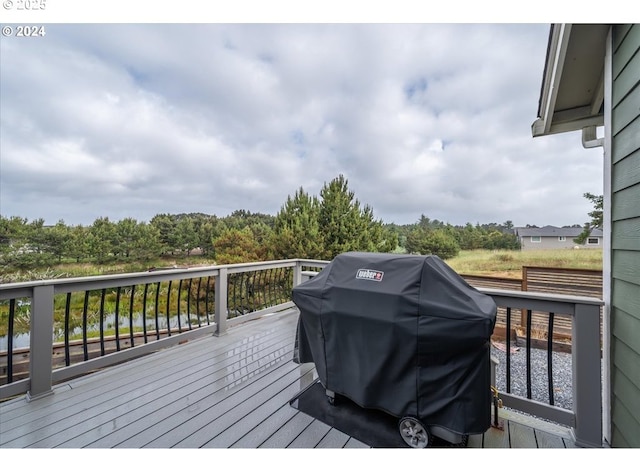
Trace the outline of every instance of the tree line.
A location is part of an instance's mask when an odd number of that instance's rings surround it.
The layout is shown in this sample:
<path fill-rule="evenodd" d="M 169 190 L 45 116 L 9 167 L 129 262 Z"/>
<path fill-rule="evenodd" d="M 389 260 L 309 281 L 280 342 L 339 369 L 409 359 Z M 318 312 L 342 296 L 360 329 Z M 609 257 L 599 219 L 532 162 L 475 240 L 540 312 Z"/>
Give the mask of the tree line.
<path fill-rule="evenodd" d="M 45 226 L 43 218 L 29 222 L 26 218 L 0 216 L 0 261 L 6 271 L 50 266 L 62 262 L 88 262 L 102 264 L 120 261 L 148 261 L 168 256 L 176 257 L 197 255 L 220 264 L 291 258 L 305 258 L 330 260 L 338 254 L 348 251 L 401 252 L 438 255 L 444 258 L 454 257 L 462 249 L 518 249 L 518 241 L 512 231 L 513 223 L 455 226 L 422 215 L 416 223 L 408 225 L 387 224 L 375 219 L 371 206 L 359 202 L 343 174 L 323 185 L 318 195 L 311 195 L 301 187 L 286 199 L 276 216 L 239 210 L 224 218 L 200 213 L 182 214 L 157 214 L 148 223 L 131 218 L 113 221 L 106 217 L 99 217 L 89 226 L 68 226 L 62 219 L 53 226 Z"/>

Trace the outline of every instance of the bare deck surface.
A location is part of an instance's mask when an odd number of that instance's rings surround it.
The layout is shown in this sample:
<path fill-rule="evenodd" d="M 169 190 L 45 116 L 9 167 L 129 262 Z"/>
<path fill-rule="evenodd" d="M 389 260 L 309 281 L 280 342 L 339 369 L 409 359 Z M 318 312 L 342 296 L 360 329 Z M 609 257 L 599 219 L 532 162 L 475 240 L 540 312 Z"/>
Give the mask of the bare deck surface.
<path fill-rule="evenodd" d="M 288 401 L 315 379 L 313 364 L 296 365 L 292 360 L 298 311 L 293 308 L 230 329 L 226 335 L 219 337 L 207 336 L 55 386 L 53 395 L 30 402 L 21 397 L 0 404 L 0 447 L 99 447 L 104 448 L 129 447 L 367 447 L 363 443 L 291 407 Z M 504 411 L 504 431 L 492 428 L 484 434 L 470 436 L 469 447 L 575 447 L 566 428 Z"/>

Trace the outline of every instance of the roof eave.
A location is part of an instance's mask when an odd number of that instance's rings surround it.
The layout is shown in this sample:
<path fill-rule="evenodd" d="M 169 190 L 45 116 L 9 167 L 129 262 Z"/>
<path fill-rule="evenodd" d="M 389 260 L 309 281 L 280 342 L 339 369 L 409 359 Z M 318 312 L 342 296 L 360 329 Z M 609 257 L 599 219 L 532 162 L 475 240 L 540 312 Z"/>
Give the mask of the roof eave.
<path fill-rule="evenodd" d="M 571 60 L 572 55 L 568 55 L 573 25 L 569 24 L 552 24 L 550 31 L 542 83 L 538 105 L 538 116 L 532 125 L 532 136 L 536 137 L 579 130 L 586 128 L 601 126 L 604 124 L 604 117 L 600 110 L 604 96 L 604 84 L 602 80 L 603 73 L 591 99 L 591 104 L 558 110 L 557 103 L 563 72 Z"/>
<path fill-rule="evenodd" d="M 550 133 L 559 85 L 566 55 L 569 40 L 571 24 L 552 24 L 551 27 L 543 78 L 538 109 L 538 119 L 532 124 L 532 133 L 534 137 L 546 135 Z"/>

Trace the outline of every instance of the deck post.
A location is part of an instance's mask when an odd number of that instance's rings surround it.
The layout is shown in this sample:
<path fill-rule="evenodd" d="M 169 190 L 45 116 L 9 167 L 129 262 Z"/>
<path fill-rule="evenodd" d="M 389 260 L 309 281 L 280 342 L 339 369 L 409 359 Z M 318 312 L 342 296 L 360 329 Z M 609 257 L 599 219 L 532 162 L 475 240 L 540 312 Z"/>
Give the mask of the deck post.
<path fill-rule="evenodd" d="M 575 307 L 572 328 L 572 335 L 573 349 L 572 353 L 573 373 L 573 409 L 576 419 L 576 424 L 573 430 L 576 444 L 583 447 L 602 447 L 602 412 L 601 353 L 600 328 L 600 309 L 599 305 L 581 304 L 577 303 Z"/>
<path fill-rule="evenodd" d="M 30 345 L 29 367 L 30 385 L 26 397 L 27 401 L 38 399 L 53 394 L 52 385 L 52 364 L 53 357 L 52 353 L 53 341 L 54 289 L 54 285 L 34 286 L 31 302 Z"/>
<path fill-rule="evenodd" d="M 228 290 L 228 268 L 221 267 L 215 283 L 215 315 L 214 320 L 216 324 L 216 328 L 214 335 L 219 336 L 224 335 L 227 330 L 227 312 Z"/>
<path fill-rule="evenodd" d="M 293 287 L 294 287 L 301 284 L 302 282 L 302 264 L 300 260 L 296 260 L 296 264 L 293 268 Z"/>

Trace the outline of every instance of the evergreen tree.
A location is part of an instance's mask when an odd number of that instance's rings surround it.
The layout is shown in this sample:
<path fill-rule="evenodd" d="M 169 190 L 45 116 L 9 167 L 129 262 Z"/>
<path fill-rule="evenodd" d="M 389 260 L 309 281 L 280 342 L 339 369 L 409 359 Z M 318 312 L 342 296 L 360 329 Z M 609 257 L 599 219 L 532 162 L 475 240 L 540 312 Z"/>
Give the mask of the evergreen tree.
<path fill-rule="evenodd" d="M 187 217 L 183 217 L 178 222 L 175 228 L 175 241 L 176 249 L 178 249 L 188 256 L 193 249 L 197 247 L 199 241 L 199 237 L 196 231 L 193 218 Z"/>
<path fill-rule="evenodd" d="M 115 255 L 129 259 L 137 246 L 138 246 L 138 242 L 141 237 L 141 230 L 136 219 L 130 218 L 125 218 L 115 224 L 116 242 L 114 249 Z"/>
<path fill-rule="evenodd" d="M 89 237 L 89 228 L 78 225 L 70 229 L 69 234 L 69 240 L 67 246 L 67 252 L 66 256 L 73 258 L 78 262 L 90 256 Z"/>
<path fill-rule="evenodd" d="M 158 214 L 151 219 L 150 224 L 158 230 L 162 250 L 162 254 L 172 254 L 177 249 L 178 245 L 176 238 L 177 217 L 167 214 Z"/>
<path fill-rule="evenodd" d="M 15 216 L 8 218 L 0 215 L 0 260 L 5 266 L 9 266 L 12 262 L 19 249 L 23 247 L 27 242 L 26 235 L 26 228 L 28 221 L 27 219 Z"/>
<path fill-rule="evenodd" d="M 347 179 L 341 174 L 329 183 L 325 183 L 320 193 L 321 200 L 318 218 L 320 231 L 323 241 L 323 248 L 322 257 L 326 259 L 332 259 L 339 254 L 348 251 L 367 251 L 373 242 L 366 241 L 365 234 L 372 217 L 361 210 L 360 203 L 355 197 L 354 192 L 349 190 Z"/>
<path fill-rule="evenodd" d="M 45 236 L 45 243 L 46 251 L 52 255 L 58 262 L 62 261 L 63 256 L 67 255 L 69 251 L 70 235 L 71 234 L 70 230 L 66 225 L 63 220 L 59 220 L 56 225 L 51 228 L 46 229 Z"/>
<path fill-rule="evenodd" d="M 216 262 L 219 264 L 226 264 L 252 262 L 259 261 L 260 257 L 258 255 L 259 249 L 258 245 L 250 228 L 246 227 L 244 230 L 228 229 L 223 232 L 221 236 L 214 241 L 214 245 L 216 254 Z"/>
<path fill-rule="evenodd" d="M 588 214 L 591 219 L 590 221 L 585 223 L 582 231 L 574 241 L 575 243 L 584 244 L 589 236 L 590 236 L 593 229 L 602 229 L 603 225 L 603 195 L 595 195 L 588 192 L 583 194 L 584 197 L 593 203 L 594 209 L 590 212 Z"/>
<path fill-rule="evenodd" d="M 116 236 L 115 224 L 110 221 L 108 217 L 98 217 L 93 223 L 90 229 L 87 241 L 90 255 L 100 264 L 106 262 L 111 259 L 114 253 L 114 243 Z"/>
<path fill-rule="evenodd" d="M 216 217 L 213 216 L 203 222 L 197 231 L 198 235 L 198 246 L 203 251 L 203 255 L 210 257 L 215 257 L 215 252 L 213 243 L 215 239 L 219 237 L 227 228 L 224 222 Z"/>
<path fill-rule="evenodd" d="M 162 254 L 162 247 L 159 230 L 155 227 L 149 224 L 143 223 L 138 223 L 136 234 L 137 238 L 133 244 L 132 251 L 135 259 L 140 260 L 144 260 L 146 261 L 158 257 Z"/>
<path fill-rule="evenodd" d="M 270 240 L 271 257 L 275 259 L 306 258 L 314 259 L 322 257 L 322 240 L 320 233 L 318 220 L 319 204 L 317 198 L 308 195 L 301 186 L 293 198 L 289 195 L 286 201 L 275 218 L 274 231 Z"/>
<path fill-rule="evenodd" d="M 407 238 L 407 244 L 406 248 L 409 253 L 415 253 L 425 255 L 432 254 L 444 259 L 455 257 L 459 253 L 460 248 L 454 237 L 445 229 L 430 229 L 423 227 L 419 227 L 411 232 Z"/>

